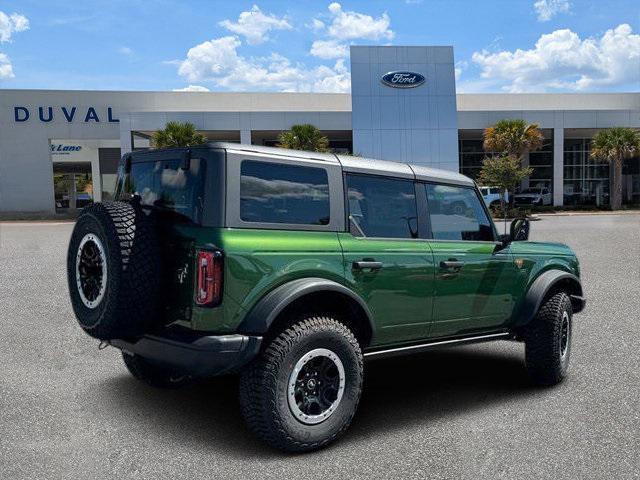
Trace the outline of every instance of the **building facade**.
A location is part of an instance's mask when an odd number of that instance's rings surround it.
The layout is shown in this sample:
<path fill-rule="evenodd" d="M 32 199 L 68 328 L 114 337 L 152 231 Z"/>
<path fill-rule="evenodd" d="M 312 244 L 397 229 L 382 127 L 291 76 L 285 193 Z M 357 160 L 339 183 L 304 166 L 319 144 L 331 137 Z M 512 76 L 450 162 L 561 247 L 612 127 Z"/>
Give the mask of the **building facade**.
<path fill-rule="evenodd" d="M 210 139 L 274 146 L 280 132 L 300 123 L 312 123 L 325 133 L 333 150 L 377 158 L 407 162 L 458 171 L 475 178 L 486 154 L 482 149 L 482 130 L 503 118 L 519 118 L 539 124 L 545 136 L 544 146 L 523 160 L 535 170 L 522 186 L 545 186 L 552 191 L 554 205 L 608 204 L 610 166 L 589 160 L 590 139 L 601 129 L 617 126 L 640 128 L 640 93 L 592 94 L 456 94 L 453 47 L 384 47 L 351 47 L 352 94 L 62 91 L 28 90 L 0 90 L 0 212 L 51 212 L 81 207 L 88 202 L 109 199 L 114 187 L 117 162 L 121 155 L 131 150 L 149 148 L 150 135 L 171 120 L 189 121 Z M 640 204 L 640 158 L 624 163 L 624 203 Z"/>

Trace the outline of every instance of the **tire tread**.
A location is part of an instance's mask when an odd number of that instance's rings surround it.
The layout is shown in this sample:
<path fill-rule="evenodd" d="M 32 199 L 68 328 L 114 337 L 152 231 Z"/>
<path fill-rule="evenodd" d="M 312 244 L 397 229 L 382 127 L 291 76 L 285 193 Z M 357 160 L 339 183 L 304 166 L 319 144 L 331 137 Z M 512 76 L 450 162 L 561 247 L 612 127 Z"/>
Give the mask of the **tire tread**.
<path fill-rule="evenodd" d="M 344 336 L 357 354 L 359 368 L 362 372 L 363 362 L 359 343 L 349 328 L 342 323 L 332 318 L 323 316 L 309 316 L 300 321 L 291 325 L 273 339 L 257 360 L 242 372 L 240 383 L 240 400 L 241 410 L 247 424 L 257 437 L 277 449 L 293 452 L 308 451 L 318 449 L 334 441 L 344 433 L 349 426 L 355 413 L 355 407 L 348 420 L 334 433 L 320 441 L 314 442 L 302 442 L 289 435 L 282 422 L 277 407 L 276 376 L 291 348 L 306 334 L 323 330 L 331 330 Z M 362 390 L 362 381 L 360 381 L 355 392 L 359 400 Z"/>

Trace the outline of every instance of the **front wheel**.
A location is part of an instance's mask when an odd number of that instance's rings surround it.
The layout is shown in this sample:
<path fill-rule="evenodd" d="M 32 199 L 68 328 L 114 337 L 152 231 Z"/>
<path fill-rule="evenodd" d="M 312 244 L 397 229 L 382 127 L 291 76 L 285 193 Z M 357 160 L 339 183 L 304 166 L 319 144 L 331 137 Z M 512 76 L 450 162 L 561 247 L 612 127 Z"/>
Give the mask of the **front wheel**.
<path fill-rule="evenodd" d="M 240 385 L 240 402 L 243 415 L 249 427 L 257 436 L 270 445 L 284 451 L 308 451 L 320 448 L 334 441 L 346 431 L 354 416 L 361 396 L 363 377 L 363 359 L 360 347 L 354 335 L 345 325 L 330 317 L 309 316 L 291 326 L 271 341 L 258 359 L 241 374 Z"/>
<path fill-rule="evenodd" d="M 525 355 L 527 369 L 532 380 L 537 384 L 547 386 L 558 384 L 565 378 L 569 364 L 571 349 L 572 323 L 572 306 L 569 296 L 564 292 L 557 292 L 546 299 L 541 306 L 537 314 L 525 331 Z"/>

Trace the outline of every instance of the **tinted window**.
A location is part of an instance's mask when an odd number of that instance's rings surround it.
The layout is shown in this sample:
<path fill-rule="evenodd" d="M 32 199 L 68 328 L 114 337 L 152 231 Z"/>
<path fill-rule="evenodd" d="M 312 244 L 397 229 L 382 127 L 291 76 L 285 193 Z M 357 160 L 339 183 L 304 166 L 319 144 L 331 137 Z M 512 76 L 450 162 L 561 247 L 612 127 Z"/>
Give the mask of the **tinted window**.
<path fill-rule="evenodd" d="M 459 240 L 494 241 L 493 230 L 490 222 L 474 189 L 454 186 L 428 184 L 426 187 L 428 199 L 428 203 L 432 232 L 434 239 Z"/>
<path fill-rule="evenodd" d="M 250 222 L 325 225 L 329 224 L 330 216 L 329 189 L 327 171 L 321 168 L 289 165 L 246 160 L 241 163 L 240 194 L 240 216 L 243 221 Z"/>
<path fill-rule="evenodd" d="M 417 238 L 417 216 L 414 183 L 410 181 L 353 175 L 347 175 L 348 197 L 351 233 L 358 236 L 393 238 Z"/>
<path fill-rule="evenodd" d="M 184 220 L 190 220 L 199 224 L 201 219 L 203 203 L 203 190 L 206 162 L 197 158 L 192 158 L 188 170 L 183 170 L 181 159 L 141 162 L 133 162 L 129 174 L 122 177 L 118 199 L 128 199 L 139 195 L 142 205 L 151 206 L 176 214 Z"/>

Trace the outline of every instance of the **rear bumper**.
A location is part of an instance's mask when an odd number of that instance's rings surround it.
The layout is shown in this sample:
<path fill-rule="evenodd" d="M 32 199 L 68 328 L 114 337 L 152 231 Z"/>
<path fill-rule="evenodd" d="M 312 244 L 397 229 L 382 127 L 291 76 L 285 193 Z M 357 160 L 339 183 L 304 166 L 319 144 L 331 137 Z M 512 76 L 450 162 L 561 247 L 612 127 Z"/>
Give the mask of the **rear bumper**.
<path fill-rule="evenodd" d="M 168 329 L 156 334 L 149 334 L 135 340 L 113 339 L 109 343 L 113 346 L 127 353 L 138 355 L 156 364 L 177 370 L 182 373 L 198 377 L 215 376 L 233 371 L 247 364 L 259 353 L 262 337 L 237 334 L 227 335 L 204 335 L 188 331 L 173 331 Z"/>

